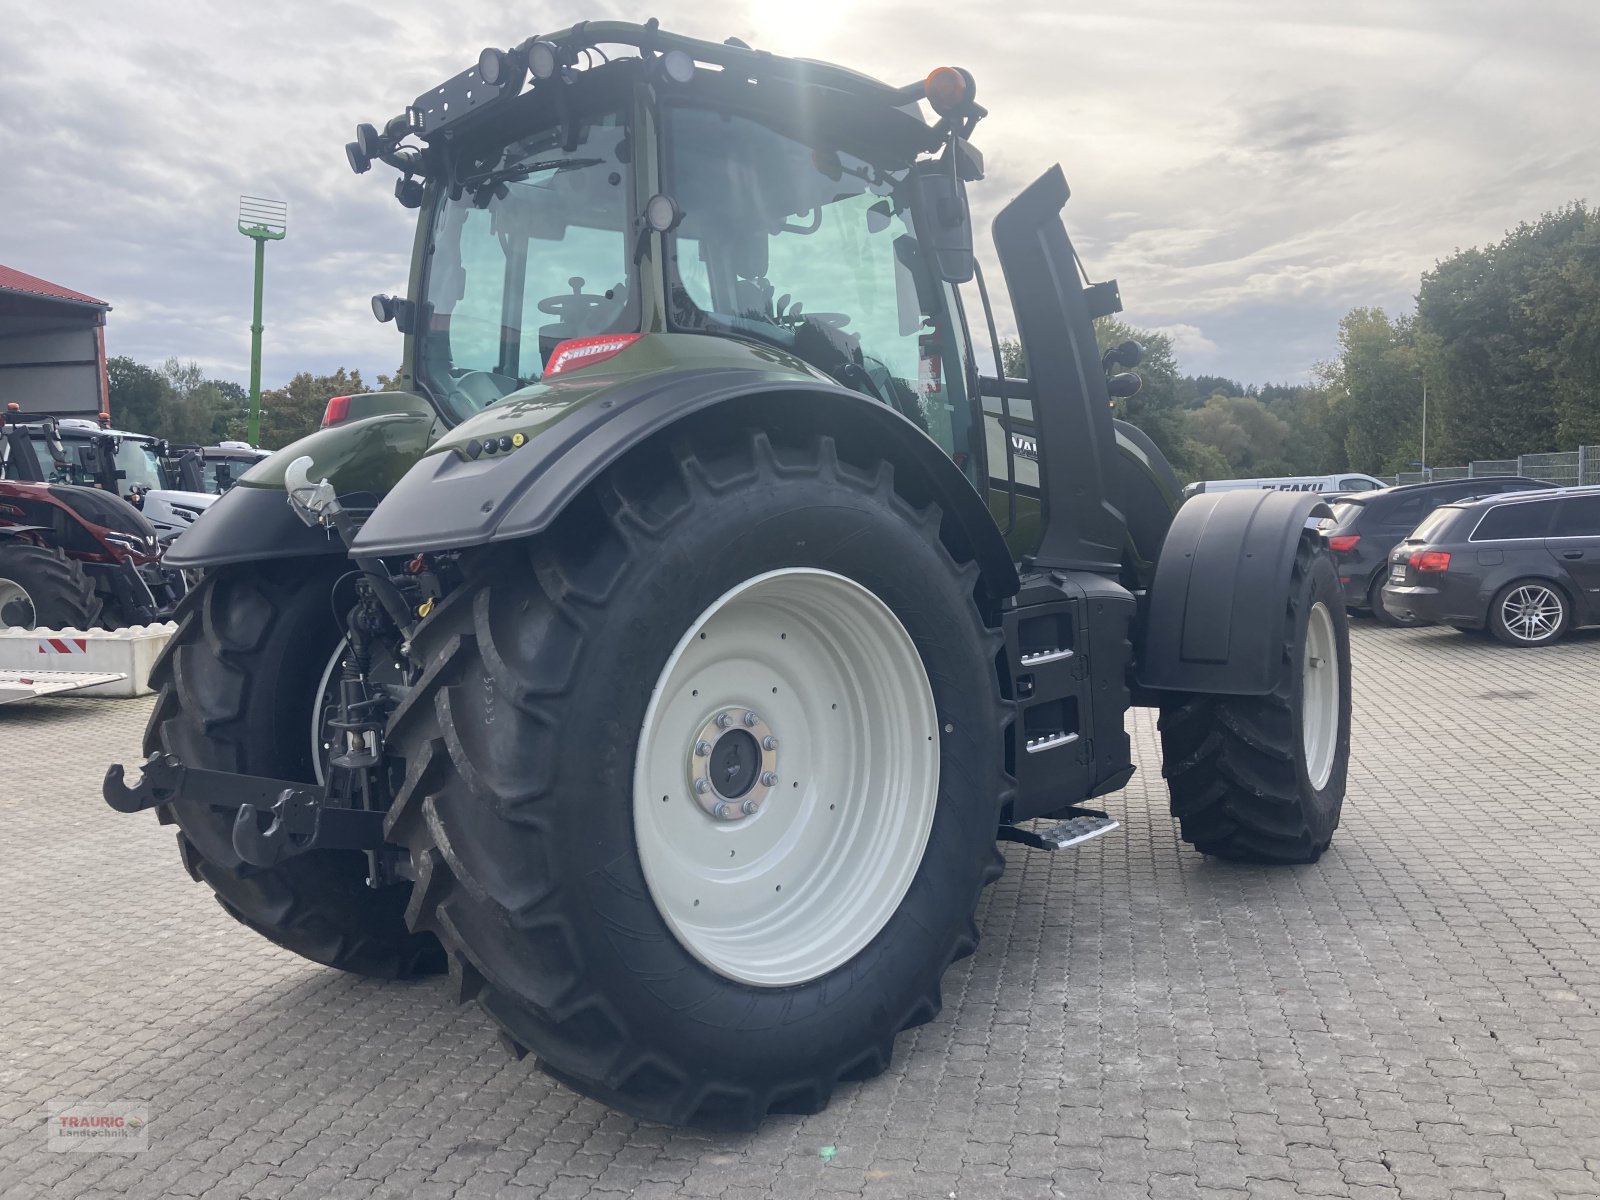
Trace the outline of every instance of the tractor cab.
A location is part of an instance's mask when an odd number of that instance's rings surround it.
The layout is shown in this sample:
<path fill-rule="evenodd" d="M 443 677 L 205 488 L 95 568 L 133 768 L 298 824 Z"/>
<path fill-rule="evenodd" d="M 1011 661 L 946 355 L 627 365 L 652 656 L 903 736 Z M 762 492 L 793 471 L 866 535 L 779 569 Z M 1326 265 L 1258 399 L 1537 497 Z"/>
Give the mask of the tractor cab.
<path fill-rule="evenodd" d="M 507 51 L 486 50 L 478 66 L 424 95 L 380 135 L 365 125 L 348 153 L 362 171 L 376 156 L 403 169 L 399 198 L 422 209 L 411 300 L 375 297 L 375 311 L 408 333 L 405 378 L 453 425 L 509 398 L 536 400 L 544 383 L 580 371 L 662 371 L 694 359 L 735 357 L 703 347 L 709 337 L 738 343 L 747 361 L 826 379 L 889 407 L 930 436 L 979 487 L 984 477 L 981 419 L 955 285 L 973 275 L 964 181 L 981 177 L 981 157 L 965 139 L 981 116 L 970 75 L 948 67 L 911 86 L 895 88 L 839 68 L 755 55 L 741 45 L 698 42 L 639 27 L 589 27 L 579 36 L 534 40 Z M 637 43 L 639 56 L 602 61 L 590 47 L 615 39 Z"/>
<path fill-rule="evenodd" d="M 125 500 L 143 513 L 162 539 L 169 540 L 186 530 L 216 497 L 206 493 L 197 473 L 190 477 L 180 471 L 167 443 L 154 437 L 116 429 L 86 419 L 66 418 L 27 422 L 18 411 L 10 411 L 6 429 L 6 450 L 0 465 L 0 477 L 102 490 Z"/>

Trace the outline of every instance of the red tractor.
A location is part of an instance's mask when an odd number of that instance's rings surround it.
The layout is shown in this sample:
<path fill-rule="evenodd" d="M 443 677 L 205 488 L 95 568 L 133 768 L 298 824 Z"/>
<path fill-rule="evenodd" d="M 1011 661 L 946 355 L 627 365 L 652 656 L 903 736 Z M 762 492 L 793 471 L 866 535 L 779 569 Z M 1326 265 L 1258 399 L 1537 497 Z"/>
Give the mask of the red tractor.
<path fill-rule="evenodd" d="M 183 575 L 162 566 L 162 552 L 155 530 L 140 512 L 120 497 L 97 488 L 45 483 L 33 442 L 39 427 L 5 422 L 0 416 L 0 472 L 7 477 L 0 480 L 0 627 L 115 628 L 164 620 L 185 592 Z M 52 456 L 62 447 L 52 421 L 40 423 Z"/>

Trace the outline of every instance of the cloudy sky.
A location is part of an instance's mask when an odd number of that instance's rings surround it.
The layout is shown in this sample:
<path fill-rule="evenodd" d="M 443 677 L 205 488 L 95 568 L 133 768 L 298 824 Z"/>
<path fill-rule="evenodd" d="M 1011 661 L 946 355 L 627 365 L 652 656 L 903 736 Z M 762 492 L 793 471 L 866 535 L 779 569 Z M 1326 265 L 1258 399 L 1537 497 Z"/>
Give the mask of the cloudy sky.
<path fill-rule="evenodd" d="M 477 51 L 587 18 L 661 19 L 667 27 L 712 40 L 738 35 L 762 49 L 837 61 L 900 84 L 946 62 L 972 69 L 991 116 L 979 129 L 990 175 L 973 199 L 981 221 L 1052 162 L 1062 162 L 1074 193 L 1066 216 L 1093 275 L 1119 278 L 1129 320 L 1174 334 L 1182 368 L 1257 382 L 1301 379 L 1333 351 L 1337 318 L 1356 304 L 1409 309 L 1420 272 L 1455 249 L 1497 239 L 1507 228 L 1578 197 L 1600 202 L 1600 5 L 1593 0 L 1016 0 L 1000 5 L 912 4 L 894 0 L 615 4 L 330 0 L 252 5 L 184 0 L 91 0 L 87 4 L 7 5 L 0 54 L 0 261 L 110 301 L 108 350 L 150 362 L 176 355 L 239 381 L 248 375 L 251 244 L 234 230 L 240 193 L 288 200 L 290 237 L 269 249 L 264 385 L 275 386 L 297 370 L 357 366 L 369 377 L 398 363 L 398 334 L 370 318 L 369 295 L 404 290 L 412 217 L 392 199 L 392 171 L 352 176 L 341 149 L 359 120 L 385 121 L 416 95 L 475 61 Z"/>

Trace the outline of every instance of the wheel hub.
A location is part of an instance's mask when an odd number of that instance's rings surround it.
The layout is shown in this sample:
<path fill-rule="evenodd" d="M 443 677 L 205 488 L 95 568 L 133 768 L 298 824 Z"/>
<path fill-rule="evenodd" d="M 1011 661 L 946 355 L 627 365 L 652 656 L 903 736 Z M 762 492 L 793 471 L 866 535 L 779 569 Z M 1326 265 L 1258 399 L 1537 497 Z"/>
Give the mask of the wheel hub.
<path fill-rule="evenodd" d="M 720 821 L 739 821 L 758 813 L 777 785 L 778 741 L 771 728 L 756 711 L 739 706 L 723 707 L 709 716 L 694 735 L 687 758 L 689 782 L 696 802 L 708 814 Z"/>
<path fill-rule="evenodd" d="M 31 597 L 24 587 L 10 579 L 0 578 L 0 627 L 33 628 L 37 623 L 37 617 Z"/>

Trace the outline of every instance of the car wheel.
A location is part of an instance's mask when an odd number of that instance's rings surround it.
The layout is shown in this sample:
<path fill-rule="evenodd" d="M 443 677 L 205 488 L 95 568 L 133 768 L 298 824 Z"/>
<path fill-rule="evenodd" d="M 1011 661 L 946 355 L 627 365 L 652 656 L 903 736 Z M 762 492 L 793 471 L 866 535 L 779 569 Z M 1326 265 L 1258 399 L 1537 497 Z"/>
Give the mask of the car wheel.
<path fill-rule="evenodd" d="M 1544 580 L 1526 579 L 1509 584 L 1497 594 L 1490 607 L 1488 627 L 1495 638 L 1505 644 L 1517 647 L 1529 647 L 1549 644 L 1562 637 L 1570 623 L 1570 606 L 1565 596 L 1557 586 Z"/>

